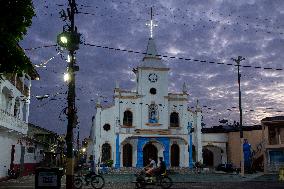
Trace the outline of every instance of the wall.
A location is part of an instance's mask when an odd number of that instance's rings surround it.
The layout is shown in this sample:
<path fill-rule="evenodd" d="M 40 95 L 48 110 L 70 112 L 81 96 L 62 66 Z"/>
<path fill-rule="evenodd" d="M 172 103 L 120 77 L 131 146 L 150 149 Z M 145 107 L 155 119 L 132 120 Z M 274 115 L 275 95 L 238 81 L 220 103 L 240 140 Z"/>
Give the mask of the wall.
<path fill-rule="evenodd" d="M 228 161 L 232 163 L 237 167 L 240 167 L 241 154 L 240 151 L 240 133 L 238 132 L 231 132 L 229 133 L 228 134 L 228 152 L 227 150 L 228 157 Z M 251 131 L 243 131 L 244 135 L 244 139 L 248 139 L 248 141 L 251 145 L 252 149 L 256 149 L 257 144 L 259 144 L 262 140 L 262 130 L 253 130 Z"/>
<path fill-rule="evenodd" d="M 203 133 L 202 136 L 202 140 L 203 148 L 205 147 L 214 153 L 214 166 L 216 166 L 221 163 L 227 163 L 228 159 L 227 158 L 227 150 L 228 138 L 228 134 L 226 133 Z M 221 152 L 222 149 L 222 154 Z"/>

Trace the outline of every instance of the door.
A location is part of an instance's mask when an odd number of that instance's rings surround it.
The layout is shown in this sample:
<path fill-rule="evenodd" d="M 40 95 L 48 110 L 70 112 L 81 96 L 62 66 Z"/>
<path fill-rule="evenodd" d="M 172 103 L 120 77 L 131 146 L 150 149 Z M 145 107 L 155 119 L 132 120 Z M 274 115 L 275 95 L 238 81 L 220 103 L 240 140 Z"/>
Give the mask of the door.
<path fill-rule="evenodd" d="M 132 167 L 132 145 L 128 143 L 124 145 L 123 148 L 123 166 L 126 167 Z"/>
<path fill-rule="evenodd" d="M 149 158 L 153 158 L 157 163 L 158 155 L 158 151 L 156 147 L 151 143 L 149 143 L 145 145 L 143 149 L 143 165 L 145 166 L 149 164 L 150 162 L 149 163 Z"/>
<path fill-rule="evenodd" d="M 25 147 L 21 145 L 21 150 L 20 165 L 20 174 L 22 175 L 24 171 L 24 161 L 25 151 Z"/>
<path fill-rule="evenodd" d="M 11 171 L 14 167 L 15 151 L 15 145 L 12 145 L 11 154 L 11 160 L 10 165 L 10 169 Z"/>
<path fill-rule="evenodd" d="M 171 166 L 174 167 L 178 167 L 180 162 L 179 159 L 180 161 L 180 150 L 178 145 L 177 144 L 173 144 L 171 147 Z"/>
<path fill-rule="evenodd" d="M 205 148 L 203 151 L 203 162 L 206 166 L 211 167 L 213 167 L 214 157 L 213 152 L 210 150 Z"/>

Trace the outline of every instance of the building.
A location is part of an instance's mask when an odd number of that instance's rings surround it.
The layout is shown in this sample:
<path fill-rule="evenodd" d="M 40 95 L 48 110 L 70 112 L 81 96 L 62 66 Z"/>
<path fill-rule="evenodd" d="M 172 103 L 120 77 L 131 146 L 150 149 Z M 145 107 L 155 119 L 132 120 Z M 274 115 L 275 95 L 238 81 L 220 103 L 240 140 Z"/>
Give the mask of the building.
<path fill-rule="evenodd" d="M 211 167 L 215 167 L 219 165 L 217 164 L 224 163 L 231 163 L 240 169 L 241 156 L 240 151 L 241 144 L 240 143 L 240 128 L 236 126 L 228 125 L 226 126 L 215 126 L 211 128 L 202 128 L 203 148 L 203 162 L 206 166 Z M 254 169 L 261 170 L 263 169 L 263 157 L 261 152 L 264 141 L 262 135 L 262 129 L 261 125 L 254 125 L 252 126 L 243 126 L 243 136 L 248 142 L 251 146 L 251 162 Z"/>
<path fill-rule="evenodd" d="M 32 150 L 29 151 L 33 154 L 29 154 L 29 155 L 34 157 L 33 159 L 27 157 L 25 160 L 25 164 L 27 164 L 30 166 L 29 171 L 34 171 L 36 166 L 40 165 L 42 166 L 46 166 L 50 167 L 55 166 L 61 166 L 63 165 L 64 147 L 65 143 L 63 137 L 54 132 L 38 126 L 30 123 L 29 122 L 28 127 L 27 139 L 30 140 L 29 146 Z"/>
<path fill-rule="evenodd" d="M 8 173 L 8 169 L 14 169 L 15 167 L 19 167 L 21 171 L 24 169 L 24 164 L 26 148 L 28 141 L 24 140 L 27 134 L 28 128 L 28 124 L 29 112 L 31 80 L 37 80 L 39 77 L 38 73 L 34 70 L 32 70 L 28 73 L 25 73 L 20 76 L 16 74 L 2 74 L 0 81 L 0 147 L 0 160 L 0 179 L 7 177 Z"/>
<path fill-rule="evenodd" d="M 284 116 L 278 116 L 274 117 L 267 117 L 261 120 L 263 134 L 262 137 L 263 137 L 265 142 L 264 145 L 262 152 L 264 156 L 264 171 L 267 172 L 278 172 L 279 168 L 284 165 Z"/>
<path fill-rule="evenodd" d="M 157 160 L 158 156 L 163 156 L 167 166 L 173 166 L 188 167 L 190 159 L 189 151 L 189 145 L 188 124 L 195 130 L 192 134 L 193 152 L 195 161 L 202 161 L 201 121 L 202 114 L 197 102 L 196 107 L 194 111 L 190 110 L 187 105 L 189 96 L 185 83 L 180 93 L 169 93 L 168 88 L 169 68 L 167 68 L 158 54 L 156 48 L 155 43 L 153 38 L 149 38 L 146 54 L 138 66 L 139 67 L 132 69 L 136 76 L 136 89 L 132 91 L 120 88 L 118 82 L 114 91 L 114 104 L 109 107 L 103 107 L 99 100 L 96 105 L 97 111 L 93 120 L 91 137 L 93 141 L 92 154 L 94 154 L 96 162 L 105 162 L 113 159 L 115 167 L 143 167 L 151 156 Z"/>

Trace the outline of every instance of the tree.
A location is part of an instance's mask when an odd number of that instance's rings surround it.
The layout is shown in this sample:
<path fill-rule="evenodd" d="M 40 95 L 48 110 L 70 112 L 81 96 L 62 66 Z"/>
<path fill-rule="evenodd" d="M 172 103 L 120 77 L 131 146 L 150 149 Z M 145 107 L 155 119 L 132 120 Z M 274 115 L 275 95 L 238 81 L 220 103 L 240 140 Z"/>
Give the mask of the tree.
<path fill-rule="evenodd" d="M 32 23 L 32 19 L 35 14 L 33 5 L 32 0 L 2 0 L 0 3 L 0 64 L 0 73 L 21 73 L 22 71 L 27 72 L 33 68 L 32 64 L 29 58 L 25 54 L 25 53 L 18 43 L 22 40 L 27 31 L 27 29 Z"/>

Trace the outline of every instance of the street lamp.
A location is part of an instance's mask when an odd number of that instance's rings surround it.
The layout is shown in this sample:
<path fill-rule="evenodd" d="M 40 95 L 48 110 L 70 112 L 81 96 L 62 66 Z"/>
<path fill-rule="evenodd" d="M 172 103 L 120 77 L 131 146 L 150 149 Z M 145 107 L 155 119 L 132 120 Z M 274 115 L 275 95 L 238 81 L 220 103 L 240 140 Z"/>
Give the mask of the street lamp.
<path fill-rule="evenodd" d="M 193 133 L 192 123 L 190 122 L 188 122 L 187 131 L 188 129 L 189 141 L 189 168 L 191 169 L 193 168 L 193 164 L 192 149 L 192 131 Z"/>
<path fill-rule="evenodd" d="M 64 31 L 57 36 L 57 41 L 58 45 L 70 51 L 74 51 L 79 49 L 80 39 L 80 35 L 82 34 L 77 33 L 77 31 L 72 32 L 66 31 Z"/>
<path fill-rule="evenodd" d="M 67 44 L 68 40 L 66 36 L 62 36 L 61 35 L 60 40 L 63 44 Z"/>
<path fill-rule="evenodd" d="M 64 80 L 65 82 L 69 82 L 70 80 L 70 75 L 67 71 L 65 74 L 64 72 Z"/>

